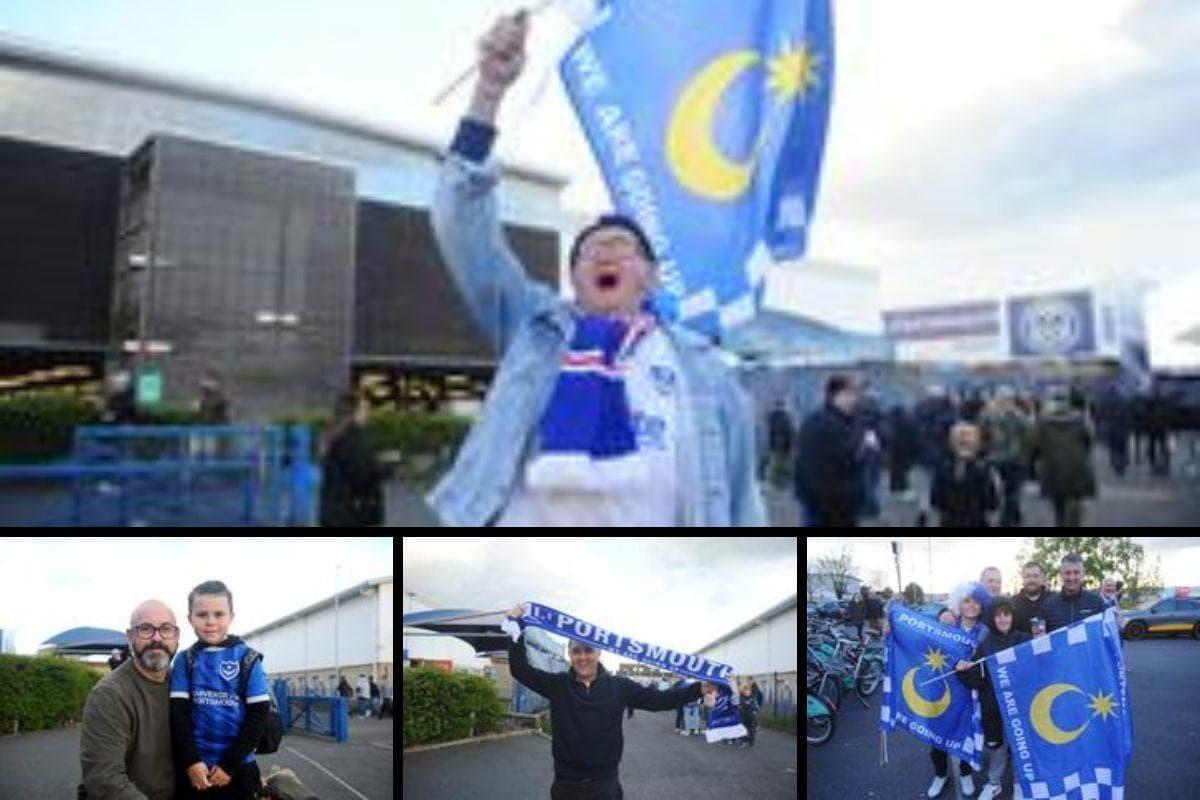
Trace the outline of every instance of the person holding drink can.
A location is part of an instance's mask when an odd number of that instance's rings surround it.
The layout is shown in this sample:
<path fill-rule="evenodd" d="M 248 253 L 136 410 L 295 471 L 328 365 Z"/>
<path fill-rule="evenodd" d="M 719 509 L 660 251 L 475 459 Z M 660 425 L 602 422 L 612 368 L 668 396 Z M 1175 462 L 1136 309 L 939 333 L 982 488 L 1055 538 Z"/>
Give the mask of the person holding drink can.
<path fill-rule="evenodd" d="M 1043 622 L 1041 633 L 1045 633 L 1044 620 L 1045 620 L 1044 603 L 1048 593 L 1045 584 L 1044 574 L 1041 566 L 1036 561 L 1028 561 L 1022 569 L 1023 588 L 1014 599 L 1014 629 L 1035 635 L 1032 625 L 1033 618 L 1038 618 Z"/>

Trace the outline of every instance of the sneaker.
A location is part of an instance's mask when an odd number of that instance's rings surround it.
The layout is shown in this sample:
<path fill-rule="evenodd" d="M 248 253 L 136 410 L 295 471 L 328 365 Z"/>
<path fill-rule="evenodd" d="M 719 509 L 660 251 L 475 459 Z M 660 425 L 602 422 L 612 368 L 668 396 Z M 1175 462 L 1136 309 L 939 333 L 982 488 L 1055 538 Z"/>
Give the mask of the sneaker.
<path fill-rule="evenodd" d="M 960 776 L 961 793 L 965 797 L 972 797 L 975 792 L 975 788 L 972 776 L 970 775 Z"/>
<path fill-rule="evenodd" d="M 1001 792 L 1001 788 L 998 784 L 988 783 L 981 791 L 978 800 L 994 800 L 1000 796 Z"/>
<path fill-rule="evenodd" d="M 937 798 L 943 791 L 947 781 L 947 777 L 943 776 L 941 777 L 935 776 L 927 792 L 927 798 Z"/>

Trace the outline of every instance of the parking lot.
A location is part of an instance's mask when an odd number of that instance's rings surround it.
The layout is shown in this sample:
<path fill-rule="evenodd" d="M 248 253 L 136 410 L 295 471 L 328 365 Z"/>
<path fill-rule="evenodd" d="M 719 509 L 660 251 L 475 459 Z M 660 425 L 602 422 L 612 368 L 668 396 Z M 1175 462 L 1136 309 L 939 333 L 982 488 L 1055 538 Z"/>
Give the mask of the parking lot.
<path fill-rule="evenodd" d="M 758 800 L 790 800 L 797 796 L 797 736 L 759 727 L 755 748 L 707 744 L 702 737 L 684 737 L 674 733 L 674 713 L 637 711 L 622 723 L 625 743 L 619 778 L 630 800 L 726 800 L 732 798 L 754 798 Z M 554 772 L 549 737 L 527 735 L 404 754 L 403 793 L 404 800 L 538 800 L 548 798 Z"/>
<path fill-rule="evenodd" d="M 294 733 L 285 736 L 279 753 L 257 757 L 262 774 L 267 777 L 273 765 L 289 768 L 322 800 L 390 800 L 394 795 L 393 720 L 355 719 L 350 718 L 350 740 L 343 744 Z M 79 756 L 79 728 L 71 728 L 0 737 L 0 799 L 59 800 L 76 797 L 76 788 L 81 779 Z"/>
<path fill-rule="evenodd" d="M 1200 797 L 1200 703 L 1200 684 L 1195 678 L 1200 652 L 1200 641 L 1182 637 L 1125 642 L 1125 650 L 1134 732 L 1134 752 L 1127 771 L 1125 797 L 1131 800 L 1152 800 Z M 837 721 L 837 730 L 831 742 L 819 747 L 807 747 L 807 796 L 811 800 L 843 800 L 850 797 L 907 800 L 923 799 L 934 774 L 926 747 L 909 735 L 896 731 L 888 734 L 889 764 L 880 765 L 880 735 L 877 729 L 880 693 L 870 698 L 871 708 L 864 708 L 853 696 L 847 697 Z M 957 784 L 950 782 L 941 798 L 959 797 Z M 1011 800 L 1011 769 L 1005 779 L 1003 800 Z M 977 793 L 983 783 L 977 775 L 975 782 Z"/>

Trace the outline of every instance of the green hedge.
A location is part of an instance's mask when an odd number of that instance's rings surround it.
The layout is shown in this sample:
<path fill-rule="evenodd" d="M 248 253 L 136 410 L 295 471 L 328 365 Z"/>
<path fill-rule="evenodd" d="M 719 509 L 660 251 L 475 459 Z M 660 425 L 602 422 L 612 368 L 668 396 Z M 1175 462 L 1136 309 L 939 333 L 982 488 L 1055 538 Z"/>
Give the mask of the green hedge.
<path fill-rule="evenodd" d="M 376 452 L 395 451 L 401 456 L 397 471 L 404 481 L 419 483 L 434 479 L 447 468 L 470 429 L 473 420 L 452 414 L 393 411 L 380 411 L 372 414 L 366 425 L 367 436 Z M 283 425 L 305 425 L 310 428 L 313 446 L 312 457 L 318 461 L 321 432 L 329 425 L 331 416 L 328 411 L 298 411 L 276 417 L 272 422 Z"/>
<path fill-rule="evenodd" d="M 5 397 L 0 399 L 0 462 L 24 463 L 65 458 L 70 452 L 75 426 L 100 422 L 101 410 L 94 400 L 76 396 L 47 394 Z"/>
<path fill-rule="evenodd" d="M 98 399 L 80 396 L 47 392 L 35 394 L 0 397 L 0 463 L 34 463 L 63 459 L 70 456 L 75 427 L 81 425 L 94 425 L 102 423 L 102 407 Z M 163 406 L 142 411 L 147 425 L 190 425 L 199 423 L 198 412 L 187 406 Z"/>
<path fill-rule="evenodd" d="M 58 657 L 33 657 L 13 655 L 0 655 L 0 733 L 10 733 L 14 731 L 35 731 L 58 726 L 68 721 L 81 719 L 83 707 L 89 693 L 101 675 L 81 664 Z"/>
<path fill-rule="evenodd" d="M 485 678 L 459 673 L 447 673 L 431 667 L 420 667 L 413 669 L 404 669 L 402 675 L 403 703 L 403 745 L 408 746 L 461 739 L 476 734 L 497 730 L 505 708 L 503 702 L 497 697 L 494 684 Z"/>
<path fill-rule="evenodd" d="M 100 424 L 102 415 L 99 402 L 92 398 L 46 393 L 0 398 L 0 463 L 27 463 L 69 458 L 75 426 Z M 406 480 L 420 482 L 433 479 L 448 466 L 469 431 L 472 420 L 454 415 L 391 411 L 381 411 L 372 415 L 367 424 L 368 437 L 378 451 L 397 451 L 400 455 L 399 474 Z M 274 424 L 307 425 L 313 433 L 313 458 L 319 457 L 320 432 L 329 424 L 329 411 L 297 410 L 273 419 Z M 162 406 L 142 411 L 147 425 L 191 425 L 200 423 L 197 410 L 184 406 Z"/>

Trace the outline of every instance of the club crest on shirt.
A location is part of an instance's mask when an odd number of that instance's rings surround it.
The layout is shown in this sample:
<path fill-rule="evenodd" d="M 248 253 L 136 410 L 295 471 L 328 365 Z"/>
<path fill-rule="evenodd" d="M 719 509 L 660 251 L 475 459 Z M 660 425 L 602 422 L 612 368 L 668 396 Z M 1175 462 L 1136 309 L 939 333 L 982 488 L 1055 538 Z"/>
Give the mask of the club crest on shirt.
<path fill-rule="evenodd" d="M 219 673 L 222 678 L 226 680 L 233 680 L 239 675 L 239 662 L 235 660 L 220 661 L 219 668 Z"/>
<path fill-rule="evenodd" d="M 675 392 L 677 379 L 675 371 L 668 367 L 656 365 L 651 367 L 650 372 L 650 376 L 655 389 L 661 396 L 669 396 Z"/>

